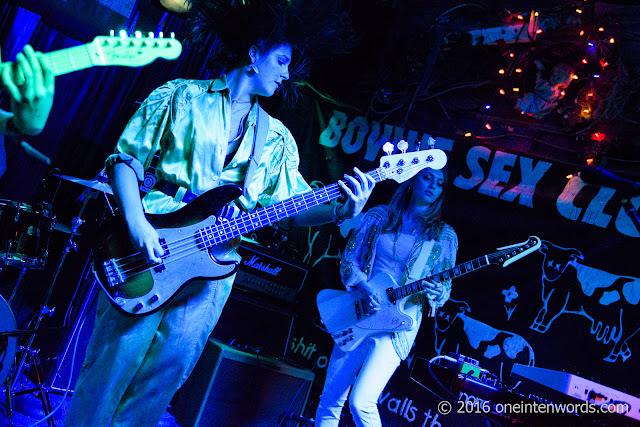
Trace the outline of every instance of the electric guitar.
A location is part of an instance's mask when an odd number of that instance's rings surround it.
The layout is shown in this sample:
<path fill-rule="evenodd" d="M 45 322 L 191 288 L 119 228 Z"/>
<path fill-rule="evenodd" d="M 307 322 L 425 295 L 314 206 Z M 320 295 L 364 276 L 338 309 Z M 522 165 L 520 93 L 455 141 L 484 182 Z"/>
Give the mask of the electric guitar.
<path fill-rule="evenodd" d="M 532 236 L 525 242 L 499 248 L 497 252 L 480 257 L 429 277 L 399 287 L 393 278 L 385 273 L 378 273 L 368 283 L 387 297 L 387 301 L 381 303 L 382 308 L 378 311 L 373 311 L 369 304 L 368 292 L 357 290 L 353 292 L 329 289 L 320 290 L 316 300 L 321 319 L 337 345 L 345 352 L 351 351 L 369 336 L 384 332 L 394 332 L 411 330 L 415 326 L 412 317 L 406 314 L 403 310 L 406 299 L 412 295 L 427 290 L 430 282 L 440 282 L 458 277 L 492 264 L 500 265 L 504 267 L 537 250 L 541 245 L 541 241 L 537 236 Z"/>
<path fill-rule="evenodd" d="M 240 258 L 235 251 L 243 235 L 340 197 L 340 186 L 333 184 L 242 215 L 232 219 L 221 219 L 216 215 L 228 203 L 242 194 L 242 189 L 233 185 L 221 186 L 204 193 L 182 208 L 172 213 L 156 215 L 146 214 L 147 218 L 157 231 L 164 251 L 159 264 L 149 263 L 141 253 L 135 250 L 130 241 L 123 217 L 115 217 L 104 225 L 104 236 L 94 251 L 93 269 L 102 288 L 113 304 L 123 312 L 140 315 L 153 312 L 164 306 L 185 284 L 194 279 L 215 280 L 233 275 L 239 266 Z M 447 162 L 446 153 L 437 149 L 382 156 L 380 160 L 380 167 L 367 173 L 377 182 L 388 179 L 402 182 L 412 177 L 424 168 L 441 169 Z"/>
<path fill-rule="evenodd" d="M 172 33 L 170 38 L 164 38 L 161 32 L 158 38 L 154 37 L 153 33 L 149 33 L 148 37 L 144 37 L 138 32 L 135 37 L 119 36 L 97 36 L 91 43 L 42 54 L 44 59 L 48 61 L 55 76 L 61 75 L 96 66 L 112 66 L 110 65 L 137 67 L 149 64 L 159 57 L 169 60 L 174 60 L 179 56 L 182 50 L 182 46 Z M 12 79 L 18 87 L 24 83 L 24 76 L 16 70 L 14 63 L 2 63 L 1 68 L 9 67 L 12 74 Z"/>

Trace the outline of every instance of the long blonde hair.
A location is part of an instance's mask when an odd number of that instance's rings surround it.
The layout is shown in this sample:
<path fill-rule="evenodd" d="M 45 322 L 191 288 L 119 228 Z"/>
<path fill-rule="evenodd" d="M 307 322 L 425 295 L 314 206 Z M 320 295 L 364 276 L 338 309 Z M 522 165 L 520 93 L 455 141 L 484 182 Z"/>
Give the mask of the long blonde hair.
<path fill-rule="evenodd" d="M 399 185 L 391 198 L 388 206 L 391 210 L 388 223 L 384 230 L 388 232 L 397 232 L 401 228 L 403 213 L 407 211 L 413 193 L 414 185 L 421 173 L 425 173 L 423 170 L 407 181 Z M 444 181 L 443 184 L 443 190 L 437 199 L 430 205 L 425 214 L 419 218 L 420 221 L 421 233 L 426 234 L 425 238 L 428 240 L 439 240 L 439 236 L 445 224 L 441 216 L 441 212 L 444 195 L 444 188 L 447 182 L 448 178 L 446 170 L 442 169 Z"/>

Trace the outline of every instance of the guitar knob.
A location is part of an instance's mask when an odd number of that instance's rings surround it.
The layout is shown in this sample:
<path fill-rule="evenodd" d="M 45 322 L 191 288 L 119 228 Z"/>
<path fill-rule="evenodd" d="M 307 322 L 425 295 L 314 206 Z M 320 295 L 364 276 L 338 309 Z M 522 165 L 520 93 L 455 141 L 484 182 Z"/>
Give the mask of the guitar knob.
<path fill-rule="evenodd" d="M 432 155 L 428 155 L 426 161 L 429 162 L 433 162 L 434 160 L 433 156 Z"/>
<path fill-rule="evenodd" d="M 406 152 L 408 148 L 408 143 L 404 140 L 402 140 L 398 142 L 397 147 L 403 154 L 406 153 Z"/>
<path fill-rule="evenodd" d="M 397 164 L 399 166 L 403 166 L 405 165 L 405 161 L 402 159 L 400 159 Z"/>
<path fill-rule="evenodd" d="M 416 157 L 415 156 L 412 160 L 412 164 L 417 164 L 419 163 L 419 159 Z"/>

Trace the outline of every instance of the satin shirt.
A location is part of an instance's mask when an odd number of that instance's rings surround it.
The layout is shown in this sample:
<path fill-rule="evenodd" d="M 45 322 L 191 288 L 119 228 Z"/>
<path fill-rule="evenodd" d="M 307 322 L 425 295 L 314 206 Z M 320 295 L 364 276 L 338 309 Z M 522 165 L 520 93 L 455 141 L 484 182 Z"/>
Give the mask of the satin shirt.
<path fill-rule="evenodd" d="M 232 158 L 225 162 L 228 143 L 231 138 L 231 104 L 225 76 L 212 81 L 178 79 L 171 81 L 153 91 L 129 121 L 118 142 L 115 151 L 106 161 L 107 169 L 116 162 L 126 162 L 135 172 L 141 182 L 154 156 L 159 155 L 155 173 L 156 177 L 178 185 L 198 195 L 216 187 L 227 184 L 243 185 L 249 159 L 254 142 L 254 130 L 258 109 L 257 101 L 253 104 L 247 116 L 240 144 Z M 253 210 L 257 205 L 266 206 L 308 191 L 310 188 L 298 170 L 300 160 L 297 145 L 289 130 L 278 119 L 268 116 L 269 122 L 266 142 L 256 171 L 244 194 L 233 202 L 244 211 Z M 180 189 L 174 198 L 152 188 L 143 199 L 145 213 L 166 213 L 174 211 L 186 204 L 181 200 L 185 190 Z"/>

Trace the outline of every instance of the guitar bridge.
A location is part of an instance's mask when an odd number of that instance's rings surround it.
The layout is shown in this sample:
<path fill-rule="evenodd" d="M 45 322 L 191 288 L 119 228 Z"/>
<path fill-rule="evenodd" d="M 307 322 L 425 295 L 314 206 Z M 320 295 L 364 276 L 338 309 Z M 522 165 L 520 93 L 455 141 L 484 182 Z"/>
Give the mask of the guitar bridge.
<path fill-rule="evenodd" d="M 103 267 L 108 283 L 109 287 L 115 287 L 125 282 L 124 276 L 121 270 L 117 264 L 115 259 L 110 259 L 103 262 Z"/>

